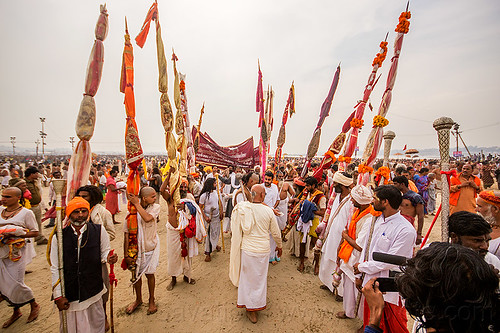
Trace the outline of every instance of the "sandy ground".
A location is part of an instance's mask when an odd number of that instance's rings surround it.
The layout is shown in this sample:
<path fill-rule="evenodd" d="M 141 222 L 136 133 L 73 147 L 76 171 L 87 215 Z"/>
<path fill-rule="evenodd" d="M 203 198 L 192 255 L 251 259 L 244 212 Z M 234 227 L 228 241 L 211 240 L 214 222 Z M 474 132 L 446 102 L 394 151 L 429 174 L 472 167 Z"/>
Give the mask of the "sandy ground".
<path fill-rule="evenodd" d="M 335 313 L 342 310 L 342 304 L 335 301 L 333 296 L 328 292 L 320 289 L 321 281 L 312 274 L 311 261 L 303 274 L 297 271 L 298 260 L 288 253 L 287 244 L 281 261 L 278 265 L 269 267 L 268 283 L 267 308 L 259 313 L 259 321 L 256 325 L 249 322 L 243 309 L 236 308 L 237 288 L 233 286 L 228 277 L 230 239 L 229 234 L 225 234 L 226 251 L 214 254 L 210 263 L 204 262 L 204 256 L 200 255 L 193 260 L 193 276 L 196 280 L 196 285 L 189 285 L 183 282 L 181 276 L 173 292 L 165 290 L 171 278 L 166 275 L 166 203 L 161 199 L 162 209 L 159 226 L 161 245 L 160 265 L 156 275 L 156 297 L 158 312 L 148 317 L 146 303 L 132 315 L 125 314 L 125 307 L 135 299 L 129 284 L 130 271 L 124 271 L 118 266 L 116 270 L 118 285 L 114 291 L 114 319 L 116 332 L 154 332 L 167 331 L 192 332 L 196 331 L 215 332 L 254 332 L 271 330 L 281 332 L 354 332 L 361 326 L 361 319 L 342 320 L 335 318 Z M 40 332 L 57 332 L 59 323 L 58 312 L 51 300 L 51 279 L 49 267 L 45 256 L 46 246 L 36 246 L 37 256 L 27 268 L 31 273 L 26 275 L 25 283 L 33 289 L 37 301 L 42 307 L 37 321 L 29 324 L 25 322 L 29 313 L 29 306 L 22 307 L 23 317 L 3 332 L 20 332 L 28 329 Z M 117 228 L 117 236 L 111 245 L 121 257 L 123 242 L 122 223 Z M 12 309 L 3 301 L 0 305 L 0 322 L 7 320 L 11 314 Z M 439 220 L 431 234 L 431 240 L 440 240 Z M 425 219 L 424 236 L 432 220 L 432 215 Z M 147 285 L 143 282 L 143 299 L 148 300 Z M 123 222 L 126 212 L 122 211 L 117 216 L 117 220 Z M 44 187 L 44 196 L 47 196 L 48 189 Z M 48 229 L 43 229 L 44 234 L 48 236 Z M 409 317 L 409 328 L 413 323 Z M 200 254 L 204 249 L 200 244 Z"/>

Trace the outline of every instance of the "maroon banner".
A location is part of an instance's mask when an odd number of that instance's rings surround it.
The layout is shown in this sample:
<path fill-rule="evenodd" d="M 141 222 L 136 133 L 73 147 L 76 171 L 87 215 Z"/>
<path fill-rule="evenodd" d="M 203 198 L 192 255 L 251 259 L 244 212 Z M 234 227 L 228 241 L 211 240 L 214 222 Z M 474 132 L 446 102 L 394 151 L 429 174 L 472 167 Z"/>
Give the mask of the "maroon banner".
<path fill-rule="evenodd" d="M 231 166 L 229 165 L 238 166 L 244 168 L 253 168 L 255 164 L 254 159 L 253 137 L 252 137 L 237 145 L 225 147 L 220 146 L 206 133 L 200 133 L 199 138 L 199 147 L 196 156 L 196 162 L 199 163 L 224 167 Z M 193 125 L 192 136 L 194 142 L 197 132 L 197 128 Z"/>

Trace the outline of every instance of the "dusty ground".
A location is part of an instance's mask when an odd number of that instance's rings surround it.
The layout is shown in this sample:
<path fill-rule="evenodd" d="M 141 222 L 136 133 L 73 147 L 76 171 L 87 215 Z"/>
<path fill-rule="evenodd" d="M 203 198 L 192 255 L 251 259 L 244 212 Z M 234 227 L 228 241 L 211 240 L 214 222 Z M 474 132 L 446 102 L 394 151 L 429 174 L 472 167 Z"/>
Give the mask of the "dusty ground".
<path fill-rule="evenodd" d="M 117 267 L 116 271 L 119 282 L 115 289 L 114 304 L 115 332 L 152 332 L 171 331 L 193 332 L 197 331 L 214 332 L 230 331 L 235 332 L 275 331 L 280 332 L 355 332 L 361 325 L 361 320 L 340 320 L 335 317 L 335 313 L 342 310 L 342 304 L 335 301 L 330 293 L 319 288 L 321 284 L 320 280 L 312 274 L 310 267 L 302 274 L 296 270 L 297 260 L 285 251 L 281 262 L 276 266 L 269 266 L 267 309 L 260 312 L 258 324 L 251 324 L 246 317 L 244 310 L 236 308 L 237 288 L 232 285 L 228 277 L 230 239 L 226 236 L 226 253 L 221 252 L 214 255 L 210 263 L 204 262 L 204 255 L 193 259 L 193 276 L 197 281 L 195 285 L 189 285 L 180 280 L 174 290 L 169 292 L 166 288 L 170 280 L 166 273 L 166 205 L 162 199 L 162 210 L 159 230 L 161 241 L 162 254 L 156 276 L 156 298 L 159 312 L 151 316 L 146 315 L 146 304 L 131 315 L 125 315 L 124 308 L 135 298 L 129 285 L 130 273 Z M 28 324 L 24 323 L 29 313 L 29 306 L 22 307 L 23 317 L 3 332 L 20 332 L 27 329 L 43 332 L 57 332 L 59 323 L 58 312 L 50 300 L 51 292 L 51 280 L 49 267 L 45 257 L 45 246 L 36 246 L 37 256 L 27 268 L 31 273 L 26 275 L 26 284 L 34 290 L 35 296 L 42 308 L 39 317 L 35 322 Z M 122 224 L 117 226 L 117 238 L 112 242 L 112 246 L 121 257 L 123 240 Z M 13 310 L 3 301 L 0 305 L 0 322 L 7 320 Z M 439 220 L 431 235 L 431 240 L 440 240 Z M 425 220 L 424 232 L 427 231 L 432 220 L 432 215 Z M 117 217 L 117 221 L 124 221 L 125 213 L 123 210 Z M 143 282 L 143 298 L 147 301 L 148 294 Z M 43 229 L 44 234 L 48 235 L 48 229 Z M 44 188 L 44 195 L 49 191 Z M 204 252 L 201 245 L 200 253 Z"/>

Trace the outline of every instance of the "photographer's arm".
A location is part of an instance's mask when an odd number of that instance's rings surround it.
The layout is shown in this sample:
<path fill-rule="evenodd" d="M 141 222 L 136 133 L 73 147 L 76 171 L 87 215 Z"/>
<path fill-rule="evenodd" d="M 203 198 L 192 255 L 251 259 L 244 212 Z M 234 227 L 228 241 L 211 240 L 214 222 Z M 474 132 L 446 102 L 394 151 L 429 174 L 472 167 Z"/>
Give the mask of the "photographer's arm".
<path fill-rule="evenodd" d="M 380 291 L 378 287 L 378 282 L 376 282 L 376 278 L 373 278 L 367 282 L 363 288 L 362 292 L 369 307 L 370 312 L 369 325 L 370 326 L 366 326 L 364 332 L 370 333 L 375 332 L 383 332 L 379 327 L 383 312 L 384 306 L 384 302 L 383 295 Z"/>

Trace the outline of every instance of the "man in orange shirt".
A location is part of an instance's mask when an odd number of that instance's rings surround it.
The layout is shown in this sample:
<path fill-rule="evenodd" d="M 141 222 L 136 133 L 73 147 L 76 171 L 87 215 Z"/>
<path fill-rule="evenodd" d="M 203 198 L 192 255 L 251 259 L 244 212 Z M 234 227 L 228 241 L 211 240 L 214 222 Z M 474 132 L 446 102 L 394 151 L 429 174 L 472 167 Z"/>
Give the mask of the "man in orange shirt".
<path fill-rule="evenodd" d="M 457 175 L 459 176 L 452 176 L 450 182 L 450 215 L 459 211 L 466 211 L 474 213 L 476 208 L 476 200 L 477 194 L 482 191 L 480 179 L 472 174 L 472 167 L 469 163 L 463 165 L 462 172 Z"/>

